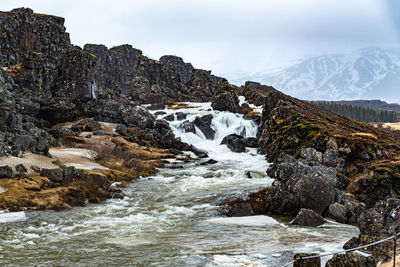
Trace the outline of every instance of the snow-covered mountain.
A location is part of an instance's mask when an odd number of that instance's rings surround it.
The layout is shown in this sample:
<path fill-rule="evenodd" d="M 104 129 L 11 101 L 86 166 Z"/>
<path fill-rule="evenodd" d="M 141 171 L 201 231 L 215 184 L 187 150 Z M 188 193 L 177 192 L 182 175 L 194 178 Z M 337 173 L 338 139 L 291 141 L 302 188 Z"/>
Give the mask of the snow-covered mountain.
<path fill-rule="evenodd" d="M 380 99 L 392 102 L 396 102 L 400 103 L 400 49 L 368 48 L 364 48 L 348 54 L 339 54 L 327 55 L 310 58 L 277 72 L 271 73 L 261 73 L 250 75 L 245 75 L 236 79 L 232 79 L 232 82 L 243 82 L 243 80 L 248 80 L 257 81 L 274 87 L 288 94 L 302 99 L 313 100 L 340 100 L 363 99 Z"/>

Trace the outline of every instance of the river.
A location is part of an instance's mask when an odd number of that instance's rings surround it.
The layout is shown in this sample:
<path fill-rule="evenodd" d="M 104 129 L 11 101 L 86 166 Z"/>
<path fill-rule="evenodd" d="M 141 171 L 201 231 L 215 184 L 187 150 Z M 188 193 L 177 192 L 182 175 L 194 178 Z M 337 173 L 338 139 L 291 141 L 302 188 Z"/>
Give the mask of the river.
<path fill-rule="evenodd" d="M 232 133 L 245 133 L 248 137 L 256 135 L 257 127 L 252 121 L 243 119 L 242 115 L 223 112 L 212 111 L 209 103 L 190 103 L 197 108 L 186 108 L 179 111 L 187 114 L 189 120 L 194 120 L 196 116 L 212 114 L 216 135 L 214 140 L 206 140 L 200 131 L 196 133 L 183 133 L 179 126 L 182 121 L 169 122 L 176 136 L 189 143 L 208 152 L 209 158 L 198 161 L 184 162 L 178 159 L 170 160 L 171 164 L 178 167 L 161 169 L 157 175 L 140 179 L 123 189 L 126 196 L 124 199 L 112 199 L 102 203 L 60 212 L 44 211 L 27 212 L 20 221 L 0 223 L 0 266 L 281 266 L 292 259 L 294 252 L 328 252 L 338 250 L 350 238 L 358 234 L 357 228 L 351 226 L 329 222 L 318 228 L 309 228 L 289 225 L 287 220 L 263 216 L 228 219 L 218 215 L 218 203 L 256 191 L 271 184 L 273 180 L 266 175 L 268 164 L 263 155 L 258 155 L 256 149 L 246 149 L 246 153 L 234 153 L 224 145 L 219 145 L 223 137 Z M 216 164 L 202 165 L 200 163 L 211 158 L 217 160 Z M 177 110 L 165 110 L 168 116 Z M 247 177 L 249 171 L 252 178 Z"/>

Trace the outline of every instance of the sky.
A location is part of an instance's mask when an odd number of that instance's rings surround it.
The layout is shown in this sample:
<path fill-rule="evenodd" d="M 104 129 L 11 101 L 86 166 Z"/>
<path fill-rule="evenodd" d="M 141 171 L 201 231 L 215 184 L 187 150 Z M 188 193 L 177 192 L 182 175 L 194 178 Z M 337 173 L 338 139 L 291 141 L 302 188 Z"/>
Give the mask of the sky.
<path fill-rule="evenodd" d="M 87 43 L 104 44 L 109 47 L 127 43 L 143 51 L 144 55 L 157 59 L 164 55 L 177 55 L 197 67 L 211 70 L 218 75 L 237 73 L 263 72 L 282 67 L 303 58 L 329 53 L 343 53 L 370 46 L 400 47 L 400 0 L 235 0 L 85 0 L 70 0 L 66 1 L 54 0 L 1 0 L 0 11 L 7 11 L 17 7 L 31 7 L 35 12 L 63 16 L 66 20 L 65 25 L 70 35 L 72 43 L 81 46 Z"/>

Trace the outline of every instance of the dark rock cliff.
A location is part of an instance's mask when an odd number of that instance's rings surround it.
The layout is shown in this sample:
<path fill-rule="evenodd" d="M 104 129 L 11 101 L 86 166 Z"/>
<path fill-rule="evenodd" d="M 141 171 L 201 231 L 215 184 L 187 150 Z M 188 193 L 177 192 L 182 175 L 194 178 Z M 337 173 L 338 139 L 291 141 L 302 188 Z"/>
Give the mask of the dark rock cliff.
<path fill-rule="evenodd" d="M 9 67 L 21 62 L 25 52 L 30 51 L 39 52 L 56 56 L 60 55 L 63 51 L 68 50 L 71 46 L 68 33 L 66 33 L 64 25 L 64 18 L 48 15 L 34 13 L 30 8 L 20 8 L 7 12 L 0 12 L 0 65 Z"/>

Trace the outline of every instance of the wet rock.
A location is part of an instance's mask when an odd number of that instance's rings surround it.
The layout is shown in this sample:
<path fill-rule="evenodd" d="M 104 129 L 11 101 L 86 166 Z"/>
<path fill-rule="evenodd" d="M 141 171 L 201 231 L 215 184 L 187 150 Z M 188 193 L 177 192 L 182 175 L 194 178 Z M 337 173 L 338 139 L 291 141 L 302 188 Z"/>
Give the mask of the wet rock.
<path fill-rule="evenodd" d="M 158 111 L 153 114 L 157 116 L 168 114 L 166 112 L 162 111 Z"/>
<path fill-rule="evenodd" d="M 228 216 L 235 217 L 249 216 L 254 215 L 253 209 L 252 208 L 250 204 L 246 203 L 238 203 L 233 206 L 232 206 L 227 214 Z"/>
<path fill-rule="evenodd" d="M 246 137 L 242 139 L 242 141 L 246 147 L 254 148 L 258 148 L 259 147 L 258 143 L 258 139 L 254 137 Z"/>
<path fill-rule="evenodd" d="M 217 162 L 217 161 L 213 159 L 212 159 L 205 161 L 199 164 L 199 165 L 203 165 L 201 166 L 216 164 Z"/>
<path fill-rule="evenodd" d="M 325 266 L 328 267 L 341 267 L 345 266 L 364 267 L 375 267 L 376 263 L 374 259 L 369 253 L 365 252 L 357 251 L 353 251 L 355 252 L 349 252 L 345 254 L 338 254 L 333 256 L 333 258 L 328 261 Z"/>
<path fill-rule="evenodd" d="M 179 128 L 183 129 L 186 132 L 184 133 L 193 132 L 191 133 L 196 133 L 195 126 L 194 122 L 191 122 L 187 120 L 185 121 L 179 125 Z"/>
<path fill-rule="evenodd" d="M 128 129 L 125 125 L 121 124 L 118 124 L 116 127 L 116 132 L 124 136 L 127 136 L 128 134 Z"/>
<path fill-rule="evenodd" d="M 175 114 L 169 114 L 171 115 L 168 115 L 162 118 L 165 120 L 170 121 L 174 121 L 175 119 Z"/>
<path fill-rule="evenodd" d="M 13 171 L 11 167 L 7 166 L 0 166 L 0 178 L 14 178 L 15 176 Z"/>
<path fill-rule="evenodd" d="M 207 152 L 196 147 L 192 145 L 189 145 L 191 146 L 187 149 L 192 152 L 197 156 L 200 158 L 204 158 L 208 157 L 208 153 Z"/>
<path fill-rule="evenodd" d="M 318 214 L 313 210 L 309 209 L 306 209 L 302 208 L 291 223 L 291 224 L 305 226 L 316 227 L 321 225 L 325 223 L 325 220 Z"/>
<path fill-rule="evenodd" d="M 185 113 L 181 112 L 177 112 L 176 115 L 177 120 L 180 121 L 186 119 L 187 115 Z"/>
<path fill-rule="evenodd" d="M 331 218 L 340 223 L 346 223 L 347 221 L 346 211 L 346 207 L 345 206 L 338 203 L 334 203 L 328 206 L 327 217 Z"/>
<path fill-rule="evenodd" d="M 215 131 L 212 129 L 211 124 L 213 117 L 210 113 L 209 115 L 205 115 L 201 117 L 196 117 L 196 118 L 193 123 L 194 123 L 195 126 L 199 128 L 206 138 L 206 139 L 210 139 L 213 140 L 215 136 Z"/>
<path fill-rule="evenodd" d="M 62 170 L 57 168 L 58 169 L 49 169 L 43 168 L 41 171 L 41 175 L 48 178 L 50 181 L 55 182 L 57 183 L 62 181 L 64 178 L 63 172 Z"/>
<path fill-rule="evenodd" d="M 266 203 L 266 209 L 270 212 L 275 212 L 279 214 L 296 214 L 300 208 L 304 208 L 311 209 L 321 215 L 329 205 L 333 203 L 336 195 L 335 185 L 337 184 L 336 169 L 324 166 L 317 162 L 313 162 L 311 166 L 304 161 L 299 161 L 288 155 L 283 155 L 278 162 L 271 165 L 267 172 L 269 176 L 273 176 L 279 181 L 274 188 L 274 193 L 270 195 Z"/>
<path fill-rule="evenodd" d="M 246 146 L 245 148 L 245 144 L 242 139 L 243 139 L 243 137 L 236 134 L 231 134 L 225 137 L 224 137 L 221 143 L 222 144 L 226 144 L 229 149 L 234 152 L 240 153 L 245 152 Z"/>

